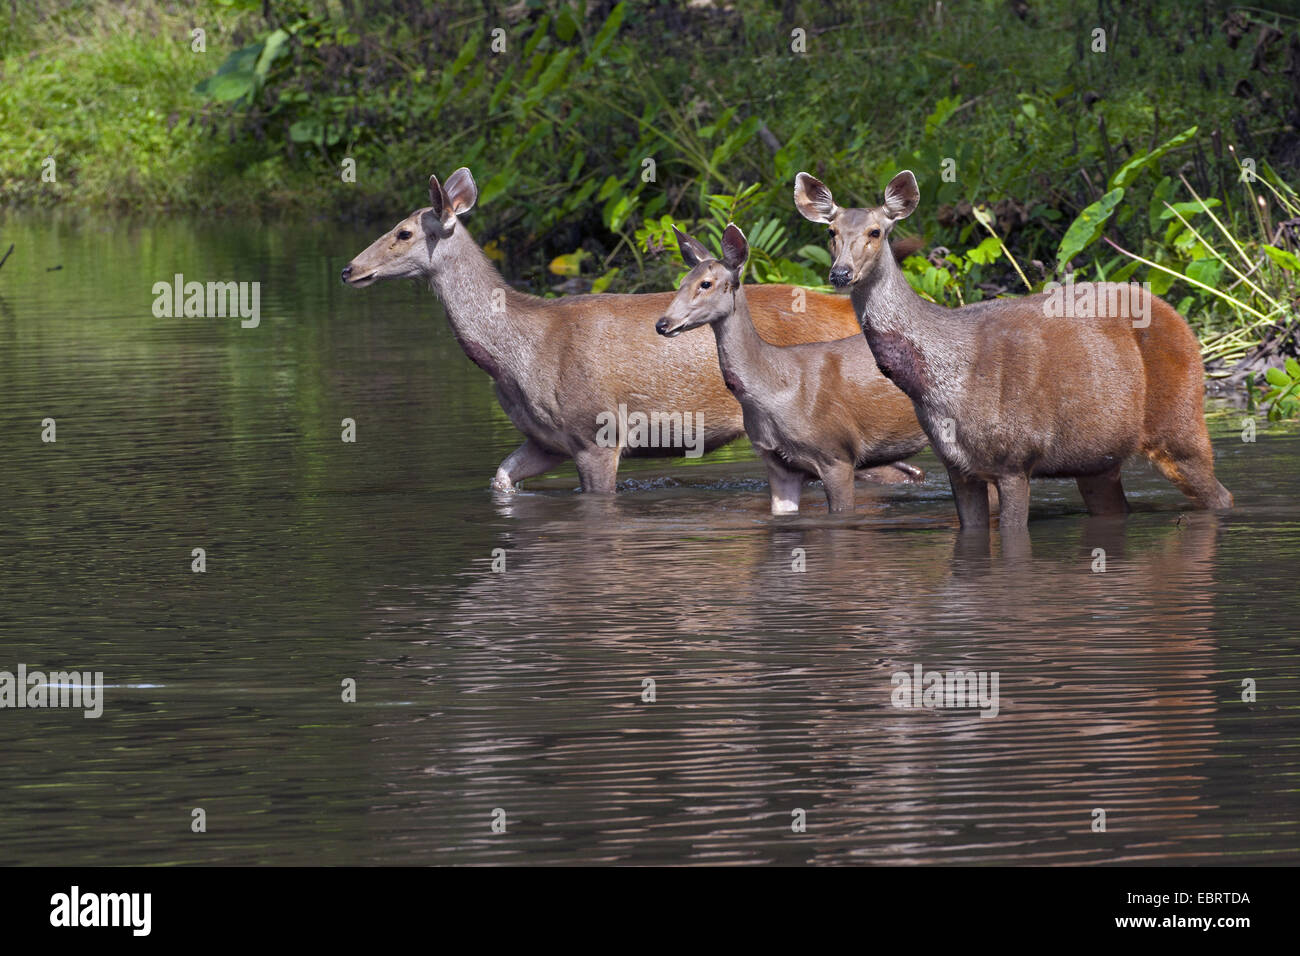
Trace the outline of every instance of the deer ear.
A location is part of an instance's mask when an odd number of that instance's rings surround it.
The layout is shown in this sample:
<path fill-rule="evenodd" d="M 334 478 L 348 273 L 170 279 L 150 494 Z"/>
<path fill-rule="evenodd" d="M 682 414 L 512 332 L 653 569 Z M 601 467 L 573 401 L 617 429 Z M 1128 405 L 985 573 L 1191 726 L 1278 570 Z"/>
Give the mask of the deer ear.
<path fill-rule="evenodd" d="M 797 209 L 806 218 L 813 222 L 830 223 L 840 210 L 833 200 L 831 192 L 821 181 L 805 172 L 799 172 L 795 178 L 794 201 Z"/>
<path fill-rule="evenodd" d="M 746 238 L 741 230 L 733 223 L 729 223 L 725 230 L 722 239 L 723 264 L 730 270 L 738 276 L 742 273 L 749 255 L 749 248 Z"/>
<path fill-rule="evenodd" d="M 885 188 L 884 205 L 889 216 L 895 220 L 906 218 L 916 209 L 919 202 L 919 190 L 914 174 L 909 170 L 904 170 L 896 175 Z"/>
<path fill-rule="evenodd" d="M 445 187 L 445 193 L 449 201 L 449 206 L 453 214 L 460 216 L 472 209 L 477 199 L 478 193 L 477 186 L 468 168 L 462 166 L 450 176 Z"/>
<path fill-rule="evenodd" d="M 680 253 L 686 265 L 693 268 L 702 261 L 713 258 L 707 249 L 699 242 L 680 230 L 674 224 L 673 229 L 677 239 Z"/>
<path fill-rule="evenodd" d="M 435 216 L 441 223 L 446 221 L 449 204 L 446 194 L 436 175 L 431 175 L 429 181 L 429 191 L 430 205 Z"/>

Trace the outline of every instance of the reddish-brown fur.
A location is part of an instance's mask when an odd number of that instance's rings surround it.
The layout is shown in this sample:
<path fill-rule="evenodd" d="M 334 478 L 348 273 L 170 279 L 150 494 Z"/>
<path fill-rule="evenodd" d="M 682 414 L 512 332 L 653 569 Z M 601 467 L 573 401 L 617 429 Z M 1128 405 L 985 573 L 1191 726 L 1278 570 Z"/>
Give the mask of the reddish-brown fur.
<path fill-rule="evenodd" d="M 913 212 L 918 198 L 914 176 L 905 170 L 888 185 L 884 205 L 870 209 L 844 209 L 835 205 L 825 185 L 802 172 L 797 179 L 795 203 L 806 217 L 830 225 L 834 283 L 852 286 L 852 297 L 867 340 L 883 373 L 908 394 L 935 450 L 947 466 L 963 527 L 988 525 L 986 482 L 998 486 L 1003 534 L 1023 528 L 1027 519 L 1030 476 L 1074 477 L 1091 513 L 1122 513 L 1127 510 L 1119 470 L 1126 457 L 1141 453 L 1201 508 L 1230 508 L 1233 498 L 1214 477 L 1213 453 L 1203 414 L 1203 372 L 1198 341 L 1184 319 L 1166 303 L 1137 288 L 1099 284 L 1013 299 L 990 300 L 951 311 L 914 294 L 892 256 L 883 253 L 894 223 Z M 1055 306 L 1078 295 L 1090 294 L 1097 309 L 1060 315 Z"/>

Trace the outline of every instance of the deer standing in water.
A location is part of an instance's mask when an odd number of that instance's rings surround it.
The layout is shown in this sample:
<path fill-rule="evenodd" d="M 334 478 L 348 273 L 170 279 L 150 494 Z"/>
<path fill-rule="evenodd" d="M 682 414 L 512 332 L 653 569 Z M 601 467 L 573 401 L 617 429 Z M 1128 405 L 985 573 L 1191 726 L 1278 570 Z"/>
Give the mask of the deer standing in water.
<path fill-rule="evenodd" d="M 669 447 L 628 447 L 626 434 L 611 442 L 602 437 L 605 424 L 625 406 L 629 421 L 638 412 L 665 421 L 702 423 L 702 434 L 691 434 L 691 451 L 705 452 L 734 440 L 743 433 L 742 411 L 719 377 L 717 352 L 710 336 L 694 336 L 689 343 L 671 344 L 653 332 L 653 324 L 671 302 L 672 293 L 633 295 L 600 294 L 544 299 L 518 292 L 508 285 L 459 220 L 477 200 L 477 187 L 468 169 L 460 168 L 444 184 L 430 176 L 429 206 L 416 210 L 356 257 L 342 272 L 343 282 L 358 289 L 386 279 L 405 278 L 427 281 L 444 304 L 449 324 L 466 355 L 493 378 L 501 406 L 526 439 L 498 468 L 491 487 L 502 492 L 514 492 L 516 482 L 544 473 L 572 457 L 585 492 L 612 493 L 622 455 L 682 456 L 688 435 L 678 427 L 676 444 Z M 755 324 L 767 340 L 780 344 L 838 339 L 858 331 L 851 304 L 846 298 L 773 285 L 753 286 L 750 295 Z M 804 299 L 805 311 L 795 311 L 797 297 Z"/>
<path fill-rule="evenodd" d="M 722 260 L 716 259 L 700 242 L 674 228 L 684 262 L 691 268 L 655 329 L 668 338 L 703 325 L 712 326 L 723 381 L 742 406 L 745 431 L 767 470 L 773 515 L 798 512 L 801 486 L 810 478 L 822 480 L 831 513 L 854 510 L 856 470 L 888 466 L 913 478 L 922 472 L 898 461 L 918 453 L 927 443 L 908 398 L 880 374 L 867 343 L 858 335 L 828 342 L 778 346 L 764 341 L 754 326 L 742 277 L 750 249 L 740 228 L 729 223 L 722 237 Z"/>
<path fill-rule="evenodd" d="M 830 227 L 831 283 L 849 287 L 858 320 L 881 371 L 908 395 L 937 455 L 947 467 L 962 528 L 988 528 L 987 484 L 995 484 L 1001 500 L 1000 528 L 1004 537 L 1024 531 L 1027 522 L 1030 476 L 1075 478 L 1087 508 L 1092 514 L 1124 514 L 1128 509 L 1119 472 L 1124 459 L 1140 453 L 1201 508 L 1231 508 L 1232 497 L 1214 476 L 1213 453 L 1203 414 L 1203 372 L 1198 341 L 1185 320 L 1168 304 L 1135 286 L 1098 285 L 1094 291 L 1095 313 L 1085 319 L 1055 314 L 1050 293 L 979 302 L 954 310 L 926 301 L 913 291 L 892 255 L 885 253 L 894 224 L 914 212 L 920 198 L 913 173 L 903 170 L 888 184 L 881 207 L 841 209 L 824 183 L 802 171 L 796 178 L 794 201 L 802 216 Z"/>

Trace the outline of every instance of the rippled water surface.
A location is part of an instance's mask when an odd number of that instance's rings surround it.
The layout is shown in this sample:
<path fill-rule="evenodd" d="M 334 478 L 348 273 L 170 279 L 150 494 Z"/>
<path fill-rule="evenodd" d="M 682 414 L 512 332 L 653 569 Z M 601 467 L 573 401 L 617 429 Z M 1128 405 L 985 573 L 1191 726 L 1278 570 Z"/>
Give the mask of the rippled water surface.
<path fill-rule="evenodd" d="M 1125 474 L 1136 513 L 1125 522 L 1087 518 L 1072 483 L 1035 483 L 1028 559 L 959 544 L 948 486 L 932 456 L 923 487 L 861 487 L 857 513 L 831 519 L 817 487 L 806 490 L 802 516 L 771 519 L 761 469 L 743 444 L 695 463 L 626 465 L 617 499 L 583 498 L 570 466 L 507 501 L 486 490 L 497 463 L 519 443 L 484 375 L 463 356 L 428 292 L 403 283 L 359 291 L 339 286 L 337 270 L 382 230 L 205 221 L 118 223 L 88 215 L 59 225 L 27 219 L 0 220 L 0 248 L 16 247 L 0 274 L 0 669 L 103 671 L 104 716 L 63 709 L 0 709 L 0 863 L 274 863 L 1295 863 L 1299 858 L 1300 436 L 1293 426 L 1262 426 L 1254 444 L 1241 441 L 1241 411 L 1210 404 L 1220 477 L 1239 505 L 1223 516 L 1183 511 L 1183 498 L 1143 463 Z M 261 281 L 261 321 L 154 318 L 152 285 L 179 272 L 187 279 Z M 922 669 L 997 672 L 999 712 L 892 707 L 893 674 Z M 356 420 L 357 442 L 340 441 L 341 419 Z M 42 419 L 56 419 L 57 442 L 41 442 Z M 193 548 L 206 549 L 206 573 L 191 571 Z M 194 809 L 206 812 L 207 833 L 191 832 Z M 344 680 L 356 680 L 356 703 L 342 702 Z"/>

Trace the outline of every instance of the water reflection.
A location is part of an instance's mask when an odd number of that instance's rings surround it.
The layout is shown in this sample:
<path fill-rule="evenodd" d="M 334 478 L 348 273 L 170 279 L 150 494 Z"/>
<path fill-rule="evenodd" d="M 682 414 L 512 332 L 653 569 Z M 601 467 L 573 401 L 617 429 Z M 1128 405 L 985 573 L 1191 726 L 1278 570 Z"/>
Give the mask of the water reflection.
<path fill-rule="evenodd" d="M 772 519 L 759 465 L 741 448 L 693 467 L 629 464 L 617 498 L 577 496 L 571 468 L 510 499 L 486 490 L 494 465 L 519 442 L 482 375 L 463 356 L 423 290 L 398 287 L 352 297 L 333 280 L 340 262 L 372 233 L 174 222 L 82 228 L 7 222 L 16 251 L 0 276 L 0 478 L 7 491 L 0 527 L 0 665 L 104 671 L 105 716 L 92 722 L 60 711 L 0 711 L 0 863 L 908 862 L 1279 862 L 1297 859 L 1295 627 L 1300 546 L 1300 441 L 1293 426 L 1263 428 L 1255 445 L 1240 442 L 1235 418 L 1213 420 L 1219 471 L 1239 506 L 1223 516 L 1182 511 L 1182 496 L 1142 466 L 1123 476 L 1136 510 L 1126 521 L 1087 517 L 1070 482 L 1036 483 L 1028 548 L 1007 550 L 996 535 L 960 536 L 941 468 L 923 486 L 862 487 L 855 514 L 829 517 L 811 487 L 799 516 Z M 151 317 L 152 282 L 202 272 L 265 281 L 260 328 Z M 891 706 L 892 676 L 921 669 L 998 672 L 999 715 Z M 39 441 L 44 416 L 59 419 L 57 444 Z M 190 834 L 193 808 L 207 810 L 209 833 Z M 358 442 L 340 442 L 341 418 L 356 419 Z M 207 572 L 189 570 L 194 546 L 207 549 Z M 1242 701 L 1244 678 L 1259 681 L 1259 702 Z M 356 680 L 357 703 L 341 702 L 343 680 Z M 807 832 L 791 832 L 794 810 L 807 812 Z M 1107 812 L 1106 832 L 1091 830 L 1096 808 Z M 51 277 L 37 270 L 45 260 L 68 266 Z M 506 833 L 491 830 L 496 809 L 506 812 Z"/>
<path fill-rule="evenodd" d="M 492 541 L 508 555 L 504 574 L 479 564 L 448 608 L 430 614 L 444 588 L 435 585 L 406 607 L 386 607 L 384 637 L 421 629 L 434 674 L 453 659 L 438 716 L 463 734 L 427 742 L 481 785 L 458 800 L 469 818 L 505 793 L 525 793 L 561 817 L 602 860 L 633 860 L 649 826 L 689 835 L 690 858 L 701 860 L 1069 860 L 1142 858 L 1137 842 L 1201 827 L 1218 805 L 1201 790 L 1216 738 L 1214 714 L 1222 687 L 1211 632 L 1218 517 L 1202 513 L 1149 524 L 1084 517 L 1059 530 L 1057 557 L 1032 561 L 967 553 L 963 538 L 951 532 L 878 532 L 842 527 L 764 528 L 745 518 L 704 537 L 690 523 L 659 515 L 659 502 L 537 496 L 497 505 L 509 524 Z M 898 710 L 890 705 L 891 676 L 919 663 L 928 669 L 996 670 L 1001 676 L 1000 715 L 985 721 L 972 711 Z M 552 852 L 539 825 L 535 842 L 483 843 L 504 857 Z M 803 807 L 816 825 L 797 839 L 789 833 L 790 811 Z M 1107 834 L 1090 832 L 1095 807 L 1107 811 Z M 1095 548 L 1106 550 L 1107 571 L 1093 572 Z M 655 680 L 656 702 L 642 701 L 646 678 Z M 802 550 L 807 570 L 790 570 Z"/>

